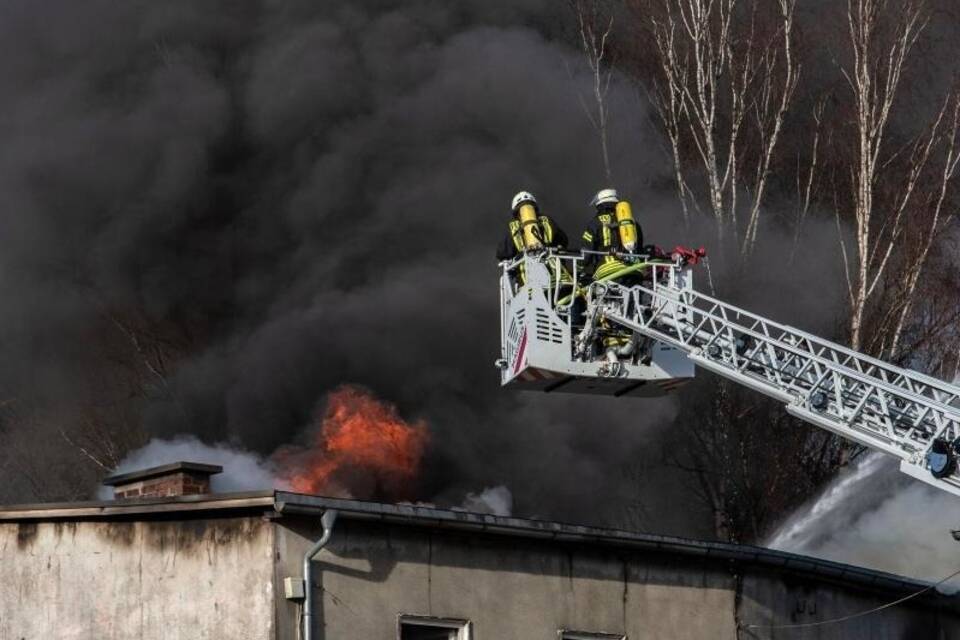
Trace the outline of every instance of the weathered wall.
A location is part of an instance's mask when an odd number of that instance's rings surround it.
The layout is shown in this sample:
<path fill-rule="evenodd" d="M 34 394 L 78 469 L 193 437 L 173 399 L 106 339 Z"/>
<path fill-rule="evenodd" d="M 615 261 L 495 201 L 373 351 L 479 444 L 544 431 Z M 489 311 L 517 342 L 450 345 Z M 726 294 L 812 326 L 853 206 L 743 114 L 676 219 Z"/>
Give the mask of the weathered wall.
<path fill-rule="evenodd" d="M 340 519 L 330 544 L 317 561 L 318 634 L 327 640 L 355 638 L 386 640 L 395 638 L 398 613 L 470 619 L 476 638 L 514 638 L 556 640 L 558 628 L 624 634 L 633 640 L 733 640 L 741 638 L 896 639 L 960 639 L 960 617 L 956 610 L 939 612 L 927 605 L 903 605 L 877 618 L 818 629 L 770 632 L 737 628 L 739 622 L 777 623 L 804 622 L 857 612 L 889 600 L 890 595 L 757 570 L 737 577 L 732 565 L 668 554 L 636 553 L 595 546 L 576 545 L 433 530 Z M 299 562 L 308 540 L 320 535 L 315 526 L 283 520 L 278 531 L 278 577 L 300 574 Z M 296 607 L 280 601 L 278 620 L 296 621 Z M 293 626 L 280 622 L 278 638 L 294 640 Z"/>
<path fill-rule="evenodd" d="M 107 521 L 0 523 L 0 640 L 129 640 L 198 640 L 202 639 L 263 640 L 273 639 L 273 525 L 256 516 L 235 518 L 156 521 L 149 522 Z"/>
<path fill-rule="evenodd" d="M 596 545 L 567 543 L 361 521 L 340 517 L 331 542 L 316 564 L 317 632 L 325 640 L 394 640 L 398 613 L 470 619 L 476 639 L 505 638 L 556 640 L 558 629 L 625 634 L 632 640 L 765 640 L 769 638 L 835 640 L 960 639 L 960 609 L 954 601 L 914 601 L 859 620 L 835 626 L 775 631 L 738 627 L 738 623 L 784 624 L 813 622 L 866 610 L 896 597 L 853 586 L 669 553 L 645 553 Z M 283 599 L 282 578 L 300 575 L 302 554 L 320 533 L 317 518 L 286 517 L 271 522 L 256 516 L 206 519 L 135 521 L 0 523 L 0 640 L 79 639 L 166 639 L 295 640 L 299 606 Z"/>
<path fill-rule="evenodd" d="M 647 638 L 733 640 L 734 579 L 723 570 L 687 568 L 663 559 L 628 557 L 620 553 L 532 540 L 502 538 L 372 524 L 339 520 L 331 542 L 318 561 L 316 574 L 322 583 L 321 608 L 325 629 L 321 637 L 329 640 L 361 637 L 373 640 L 395 639 L 398 613 L 470 619 L 476 638 L 514 638 L 556 640 L 558 628 L 624 634 L 633 639 Z M 302 533 L 312 536 L 318 532 L 294 529 L 278 534 L 283 564 L 302 553 L 306 545 Z M 291 562 L 285 569 L 294 574 L 300 572 Z M 277 635 L 285 640 L 296 636 Z"/>
<path fill-rule="evenodd" d="M 897 598 L 897 594 L 880 596 L 853 589 L 845 589 L 826 583 L 764 573 L 746 576 L 742 586 L 739 616 L 744 625 L 759 625 L 742 629 L 742 640 L 766 640 L 771 638 L 797 640 L 869 639 L 874 640 L 941 640 L 960 639 L 960 608 L 955 597 L 952 602 L 945 599 L 939 607 L 927 601 L 926 607 L 906 603 L 844 622 L 825 626 L 798 626 L 782 628 L 786 625 L 810 625 L 819 621 L 836 619 L 871 610 Z"/>

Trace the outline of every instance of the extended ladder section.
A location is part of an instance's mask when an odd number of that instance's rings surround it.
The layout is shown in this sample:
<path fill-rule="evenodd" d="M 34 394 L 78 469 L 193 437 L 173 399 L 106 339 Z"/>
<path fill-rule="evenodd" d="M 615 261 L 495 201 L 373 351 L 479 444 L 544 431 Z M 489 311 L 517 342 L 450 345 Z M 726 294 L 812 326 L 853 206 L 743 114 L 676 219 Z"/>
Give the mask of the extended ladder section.
<path fill-rule="evenodd" d="M 651 266 L 653 276 L 631 287 L 613 282 L 592 284 L 586 293 L 587 315 L 596 314 L 611 322 L 681 350 L 697 365 L 786 403 L 786 410 L 792 415 L 868 447 L 899 457 L 903 473 L 960 496 L 960 478 L 956 462 L 960 439 L 960 387 L 867 356 L 805 332 L 769 320 L 695 291 L 688 283 L 690 268 L 677 263 Z"/>

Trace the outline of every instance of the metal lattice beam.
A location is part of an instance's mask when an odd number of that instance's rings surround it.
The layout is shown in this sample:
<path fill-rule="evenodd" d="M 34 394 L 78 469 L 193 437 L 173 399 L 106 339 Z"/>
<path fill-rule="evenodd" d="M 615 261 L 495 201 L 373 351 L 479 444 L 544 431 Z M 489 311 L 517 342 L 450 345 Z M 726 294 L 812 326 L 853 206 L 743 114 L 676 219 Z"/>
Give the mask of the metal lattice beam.
<path fill-rule="evenodd" d="M 590 304 L 600 308 L 607 320 L 682 349 L 700 366 L 784 402 L 790 414 L 869 447 L 901 458 L 902 471 L 960 496 L 960 472 L 938 480 L 930 473 L 927 455 L 937 440 L 952 443 L 960 438 L 960 387 L 872 358 L 794 328 L 774 322 L 693 290 L 686 282 L 689 273 L 677 264 L 656 267 L 652 285 L 625 286 L 613 283 L 593 288 L 588 295 Z"/>

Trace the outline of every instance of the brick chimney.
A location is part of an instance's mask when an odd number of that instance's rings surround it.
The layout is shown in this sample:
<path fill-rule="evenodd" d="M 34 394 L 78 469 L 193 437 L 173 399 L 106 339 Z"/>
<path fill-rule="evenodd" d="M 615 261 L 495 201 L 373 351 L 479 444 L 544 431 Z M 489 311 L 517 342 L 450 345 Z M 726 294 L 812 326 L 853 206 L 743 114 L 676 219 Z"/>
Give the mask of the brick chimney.
<path fill-rule="evenodd" d="M 210 493 L 210 476 L 222 472 L 222 466 L 180 461 L 174 463 L 108 477 L 103 481 L 104 485 L 114 487 L 114 499 L 153 497 L 167 497 L 206 494 Z"/>

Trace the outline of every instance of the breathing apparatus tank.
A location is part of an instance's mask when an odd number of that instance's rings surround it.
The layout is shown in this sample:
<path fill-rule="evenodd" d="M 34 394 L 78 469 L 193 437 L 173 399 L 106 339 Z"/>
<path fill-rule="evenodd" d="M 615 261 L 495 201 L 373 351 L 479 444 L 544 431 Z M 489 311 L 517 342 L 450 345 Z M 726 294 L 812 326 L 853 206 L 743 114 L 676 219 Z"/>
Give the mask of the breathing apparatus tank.
<path fill-rule="evenodd" d="M 634 252 L 637 247 L 637 232 L 636 225 L 629 202 L 622 200 L 616 204 L 615 214 L 622 246 L 629 252 Z"/>
<path fill-rule="evenodd" d="M 518 215 L 523 232 L 523 240 L 525 249 L 529 251 L 537 250 L 543 248 L 543 242 L 539 225 L 536 209 L 533 204 L 528 202 L 521 205 L 518 210 Z"/>

